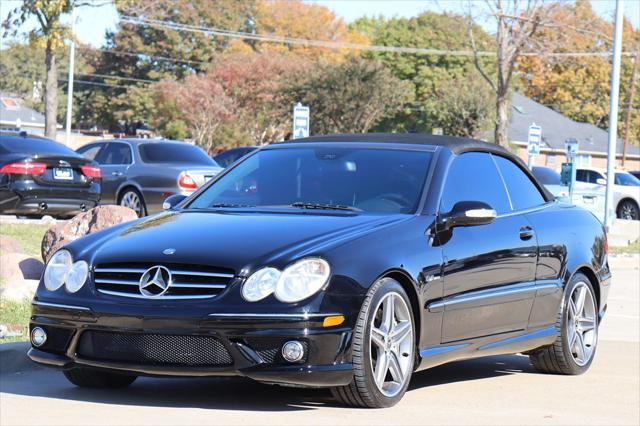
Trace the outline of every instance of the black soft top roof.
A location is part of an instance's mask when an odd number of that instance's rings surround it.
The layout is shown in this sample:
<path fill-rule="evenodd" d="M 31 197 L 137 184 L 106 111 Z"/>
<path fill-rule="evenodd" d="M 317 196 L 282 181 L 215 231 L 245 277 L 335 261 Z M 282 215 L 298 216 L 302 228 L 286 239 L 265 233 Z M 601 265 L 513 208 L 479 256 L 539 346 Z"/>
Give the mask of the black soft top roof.
<path fill-rule="evenodd" d="M 419 133 L 359 133 L 357 134 L 335 134 L 314 136 L 281 142 L 282 143 L 326 142 L 357 142 L 390 143 L 416 144 L 446 147 L 456 154 L 472 151 L 483 151 L 512 156 L 507 150 L 495 144 L 480 141 L 468 138 L 449 136 L 443 136 Z"/>

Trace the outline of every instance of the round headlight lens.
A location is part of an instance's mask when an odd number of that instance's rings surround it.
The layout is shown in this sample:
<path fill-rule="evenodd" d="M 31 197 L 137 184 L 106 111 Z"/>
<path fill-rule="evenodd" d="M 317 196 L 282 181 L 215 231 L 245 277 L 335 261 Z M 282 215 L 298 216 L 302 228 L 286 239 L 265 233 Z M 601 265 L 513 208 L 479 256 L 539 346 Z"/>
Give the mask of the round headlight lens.
<path fill-rule="evenodd" d="M 268 296 L 274 292 L 279 278 L 281 274 L 279 270 L 269 267 L 258 270 L 252 274 L 243 285 L 242 290 L 242 295 L 244 299 L 250 302 L 254 302 L 262 299 Z"/>
<path fill-rule="evenodd" d="M 286 268 L 282 273 L 275 288 L 275 294 L 278 299 L 283 302 L 296 302 L 309 297 L 319 291 L 326 283 L 330 275 L 330 266 L 325 260 L 317 258 L 304 259 L 293 264 Z"/>
<path fill-rule="evenodd" d="M 45 288 L 50 291 L 55 291 L 63 285 L 72 266 L 72 257 L 69 251 L 65 250 L 58 250 L 51 258 L 47 264 L 44 275 Z"/>
<path fill-rule="evenodd" d="M 74 293 L 78 291 L 84 284 L 87 278 L 89 269 L 88 265 L 86 261 L 81 260 L 74 263 L 67 274 L 67 278 L 65 282 L 65 287 L 70 293 Z"/>

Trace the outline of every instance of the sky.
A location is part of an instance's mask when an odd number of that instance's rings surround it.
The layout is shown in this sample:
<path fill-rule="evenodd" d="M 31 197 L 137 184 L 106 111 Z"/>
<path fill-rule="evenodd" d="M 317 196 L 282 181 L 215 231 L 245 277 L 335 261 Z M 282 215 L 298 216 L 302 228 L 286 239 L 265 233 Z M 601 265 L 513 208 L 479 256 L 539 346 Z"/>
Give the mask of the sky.
<path fill-rule="evenodd" d="M 414 16 L 424 11 L 433 11 L 440 12 L 444 11 L 465 13 L 467 2 L 463 0 L 306 0 L 327 6 L 348 23 L 362 16 L 409 17 Z M 84 7 L 79 9 L 77 13 L 78 18 L 76 32 L 80 40 L 95 47 L 99 47 L 103 45 L 105 32 L 110 29 L 115 29 L 118 18 L 115 8 L 111 3 L 100 7 Z M 640 0 L 624 0 L 625 16 L 630 19 L 634 28 L 640 27 Z M 612 21 L 615 10 L 615 0 L 592 0 L 593 7 L 599 14 L 607 19 Z M 20 0 L 0 0 L 0 20 L 4 20 L 9 11 L 20 4 Z M 91 0 L 103 4 L 105 0 Z M 484 28 L 490 31 L 493 28 Z"/>

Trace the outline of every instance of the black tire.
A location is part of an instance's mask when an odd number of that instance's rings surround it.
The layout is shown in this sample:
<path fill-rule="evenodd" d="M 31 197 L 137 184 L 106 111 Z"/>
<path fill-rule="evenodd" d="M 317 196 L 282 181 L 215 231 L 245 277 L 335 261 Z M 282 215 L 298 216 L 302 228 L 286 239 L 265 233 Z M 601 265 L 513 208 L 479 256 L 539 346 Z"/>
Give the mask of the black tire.
<path fill-rule="evenodd" d="M 63 372 L 66 378 L 73 384 L 80 387 L 97 388 L 118 388 L 128 386 L 136 380 L 137 376 L 133 375 L 128 375 L 103 371 L 86 368 L 78 367 L 72 369 L 64 370 Z"/>
<path fill-rule="evenodd" d="M 530 361 L 534 367 L 538 372 L 550 374 L 575 375 L 580 375 L 588 370 L 595 356 L 597 345 L 597 330 L 598 326 L 597 307 L 597 301 L 593 287 L 589 279 L 583 273 L 576 273 L 566 287 L 560 311 L 557 316 L 556 327 L 558 330 L 557 338 L 553 344 L 529 352 Z M 587 363 L 583 365 L 579 365 L 574 358 L 568 340 L 568 332 L 570 325 L 568 319 L 568 310 L 569 298 L 575 287 L 581 283 L 585 283 L 595 303 L 596 317 L 595 316 L 596 343 L 593 348 L 593 351 Z"/>
<path fill-rule="evenodd" d="M 144 198 L 140 192 L 136 189 L 132 187 L 127 187 L 121 192 L 118 198 L 118 205 L 129 207 L 129 206 L 123 204 L 123 201 L 128 195 L 130 193 L 134 194 L 139 200 L 140 205 L 139 210 L 133 209 L 139 217 L 143 217 L 147 215 L 146 204 Z"/>
<path fill-rule="evenodd" d="M 380 408 L 391 407 L 401 400 L 407 389 L 415 364 L 415 317 L 407 294 L 398 282 L 390 278 L 382 278 L 372 286 L 361 308 L 353 334 L 352 345 L 353 380 L 349 385 L 331 388 L 332 395 L 344 405 L 363 408 Z M 410 364 L 405 382 L 400 391 L 393 397 L 386 396 L 379 390 L 374 380 L 373 368 L 370 355 L 371 350 L 370 339 L 370 326 L 376 314 L 374 310 L 386 294 L 397 293 L 404 301 L 409 312 L 411 320 L 413 353 L 410 360 Z"/>
<path fill-rule="evenodd" d="M 629 220 L 640 220 L 640 209 L 636 203 L 632 200 L 624 200 L 619 203 L 616 212 L 617 218 Z"/>

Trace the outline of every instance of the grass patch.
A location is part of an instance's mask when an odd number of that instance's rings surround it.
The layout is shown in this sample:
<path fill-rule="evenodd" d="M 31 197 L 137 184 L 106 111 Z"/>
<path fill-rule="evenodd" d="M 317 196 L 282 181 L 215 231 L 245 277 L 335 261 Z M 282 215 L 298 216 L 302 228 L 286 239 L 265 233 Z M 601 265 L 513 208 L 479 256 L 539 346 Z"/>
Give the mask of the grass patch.
<path fill-rule="evenodd" d="M 4 224 L 0 224 L 0 235 L 7 236 L 16 239 L 20 244 L 26 254 L 41 260 L 41 251 L 40 249 L 42 240 L 45 233 L 50 227 L 50 225 L 30 224 Z"/>
<path fill-rule="evenodd" d="M 0 343 L 3 343 L 15 341 L 23 341 L 28 340 L 28 326 L 31 313 L 31 302 L 28 298 L 21 301 L 16 301 L 0 298 L 0 324 L 7 325 L 19 325 L 22 329 L 22 336 L 11 337 L 0 339 Z"/>
<path fill-rule="evenodd" d="M 632 253 L 636 253 L 636 254 L 640 253 L 640 240 L 639 240 L 627 246 L 621 246 L 611 247 L 609 248 L 609 252 L 613 254 Z"/>

